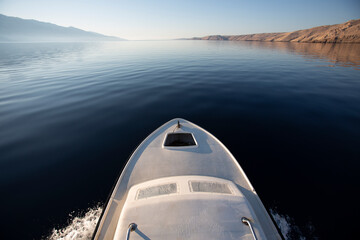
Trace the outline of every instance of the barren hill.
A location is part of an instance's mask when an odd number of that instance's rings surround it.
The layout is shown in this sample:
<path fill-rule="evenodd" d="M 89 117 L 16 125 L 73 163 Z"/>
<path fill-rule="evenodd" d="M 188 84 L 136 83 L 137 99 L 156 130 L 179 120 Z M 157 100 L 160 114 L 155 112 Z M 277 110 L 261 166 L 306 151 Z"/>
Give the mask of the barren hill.
<path fill-rule="evenodd" d="M 241 41 L 252 41 L 285 42 L 300 42 L 323 43 L 360 43 L 360 19 L 355 20 L 351 20 L 345 23 L 333 25 L 329 25 L 316 27 L 308 29 L 291 32 L 279 33 L 266 33 L 243 35 L 215 35 L 207 36 L 199 38 L 191 38 L 194 40 L 218 40 Z"/>

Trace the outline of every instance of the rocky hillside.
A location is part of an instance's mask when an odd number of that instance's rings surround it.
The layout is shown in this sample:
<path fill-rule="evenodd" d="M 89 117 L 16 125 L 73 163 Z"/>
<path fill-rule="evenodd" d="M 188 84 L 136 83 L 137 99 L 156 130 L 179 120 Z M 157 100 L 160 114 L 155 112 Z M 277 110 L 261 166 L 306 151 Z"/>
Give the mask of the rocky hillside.
<path fill-rule="evenodd" d="M 213 35 L 200 38 L 191 38 L 194 40 L 218 40 L 241 41 L 257 41 L 280 42 L 299 42 L 322 43 L 360 43 L 360 19 L 356 20 L 351 20 L 345 23 L 333 25 L 329 25 L 291 32 L 281 33 L 266 33 L 243 35 L 229 35 L 225 36 L 219 35 Z"/>

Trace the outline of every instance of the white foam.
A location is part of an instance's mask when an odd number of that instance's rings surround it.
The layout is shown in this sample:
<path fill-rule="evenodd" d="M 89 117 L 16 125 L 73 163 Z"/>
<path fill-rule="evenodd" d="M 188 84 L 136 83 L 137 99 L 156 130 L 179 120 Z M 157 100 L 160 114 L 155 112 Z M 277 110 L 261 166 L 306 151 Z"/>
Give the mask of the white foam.
<path fill-rule="evenodd" d="M 51 234 L 47 240 L 71 240 L 75 239 L 80 240 L 86 240 L 91 239 L 92 235 L 94 231 L 98 220 L 102 211 L 102 207 L 95 207 L 90 209 L 86 212 L 85 216 L 78 216 L 72 219 L 71 223 L 67 227 L 60 229 L 53 229 Z"/>
<path fill-rule="evenodd" d="M 280 230 L 282 234 L 286 240 L 291 240 L 295 239 L 300 240 L 305 240 L 307 239 L 304 235 L 303 233 L 298 226 L 296 226 L 293 219 L 287 215 L 282 215 L 270 208 L 270 212 L 272 216 Z M 309 223 L 308 225 L 309 229 L 314 227 Z"/>
<path fill-rule="evenodd" d="M 102 211 L 102 208 L 97 206 L 88 210 L 84 216 L 78 216 L 72 219 L 69 225 L 61 229 L 53 229 L 51 234 L 48 238 L 48 240 L 90 240 L 95 229 L 97 223 Z M 303 240 L 307 239 L 303 235 L 298 227 L 294 223 L 293 219 L 287 215 L 280 214 L 274 210 L 270 208 L 270 212 L 285 239 L 288 240 L 296 239 Z"/>

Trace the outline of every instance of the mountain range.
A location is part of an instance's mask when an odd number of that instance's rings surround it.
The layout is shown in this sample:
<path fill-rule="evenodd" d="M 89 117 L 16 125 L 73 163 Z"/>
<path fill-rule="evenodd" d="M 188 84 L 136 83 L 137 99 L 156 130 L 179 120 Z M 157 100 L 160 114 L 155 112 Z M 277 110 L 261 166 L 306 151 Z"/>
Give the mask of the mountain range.
<path fill-rule="evenodd" d="M 0 14 L 0 42 L 60 42 L 83 41 L 117 41 L 126 40 L 121 38 L 110 36 L 103 35 L 98 33 L 86 31 L 77 28 L 71 27 L 64 27 L 60 26 L 50 23 L 42 22 L 35 20 L 28 20 L 15 17 L 11 17 Z"/>
<path fill-rule="evenodd" d="M 210 40 L 245 41 L 255 41 L 278 42 L 295 42 L 318 43 L 360 43 L 360 19 L 355 20 L 351 20 L 347 22 L 341 24 L 329 25 L 321 26 L 308 29 L 295 31 L 291 32 L 269 33 L 250 34 L 244 35 L 211 35 L 203 37 L 198 37 L 190 38 L 190 40 Z"/>
<path fill-rule="evenodd" d="M 120 41 L 125 39 L 112 36 L 108 36 L 93 32 L 86 31 L 72 27 L 63 27 L 50 23 L 42 22 L 35 20 L 30 20 L 7 16 L 0 14 L 0 42 L 62 42 L 85 41 Z M 186 40 L 211 40 L 234 41 L 254 41 L 277 42 L 296 42 L 319 43 L 360 43 L 360 19 L 355 20 L 351 20 L 342 24 L 328 25 L 290 32 L 262 33 L 257 34 L 235 35 L 211 35 L 203 37 L 195 37 Z"/>

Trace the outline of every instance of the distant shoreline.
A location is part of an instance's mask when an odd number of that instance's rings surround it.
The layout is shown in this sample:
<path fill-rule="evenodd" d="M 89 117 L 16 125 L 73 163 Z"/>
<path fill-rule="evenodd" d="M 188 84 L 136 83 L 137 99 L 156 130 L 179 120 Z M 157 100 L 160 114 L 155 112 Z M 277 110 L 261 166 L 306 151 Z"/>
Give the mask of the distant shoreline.
<path fill-rule="evenodd" d="M 196 37 L 184 39 L 181 40 L 205 40 L 228 41 L 251 41 L 274 42 L 290 42 L 313 43 L 360 43 L 360 19 L 356 20 L 351 20 L 347 22 L 340 24 L 321 26 L 308 29 L 295 31 L 291 32 L 273 33 L 245 34 L 247 35 L 211 35 L 203 37 Z"/>
<path fill-rule="evenodd" d="M 107 41 L 123 41 L 127 40 L 118 37 L 105 35 L 93 32 L 87 31 L 72 27 L 65 27 L 50 23 L 35 20 L 18 18 L 19 17 L 12 17 L 0 14 L 0 27 L 2 27 L 0 33 L 0 42 L 5 43 L 12 43 L 17 42 L 21 43 L 26 42 L 84 42 Z"/>

